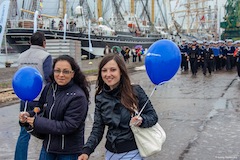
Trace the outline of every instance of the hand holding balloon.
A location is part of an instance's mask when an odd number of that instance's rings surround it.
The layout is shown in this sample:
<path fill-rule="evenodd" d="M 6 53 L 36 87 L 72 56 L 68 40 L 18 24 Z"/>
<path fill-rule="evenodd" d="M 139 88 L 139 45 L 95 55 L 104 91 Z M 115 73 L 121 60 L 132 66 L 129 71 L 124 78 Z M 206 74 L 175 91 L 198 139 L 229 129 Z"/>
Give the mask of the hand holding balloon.
<path fill-rule="evenodd" d="M 27 117 L 29 117 L 30 116 L 28 112 L 20 112 L 19 117 L 19 121 L 22 123 L 26 123 L 27 119 Z"/>

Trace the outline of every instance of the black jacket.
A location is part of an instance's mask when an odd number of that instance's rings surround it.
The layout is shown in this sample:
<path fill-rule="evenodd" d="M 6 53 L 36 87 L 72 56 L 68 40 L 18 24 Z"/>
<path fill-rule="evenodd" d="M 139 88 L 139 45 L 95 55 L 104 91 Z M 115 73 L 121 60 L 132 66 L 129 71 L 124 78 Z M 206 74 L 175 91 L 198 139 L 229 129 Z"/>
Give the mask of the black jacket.
<path fill-rule="evenodd" d="M 114 88 L 116 89 L 110 90 L 104 89 L 100 94 L 96 96 L 95 100 L 96 106 L 94 116 L 94 122 L 91 134 L 90 135 L 86 144 L 84 145 L 83 152 L 89 155 L 93 152 L 102 139 L 104 132 L 105 126 L 108 126 L 108 129 L 106 137 L 107 140 L 105 146 L 109 151 L 116 153 L 121 153 L 137 149 L 133 134 L 129 125 L 131 118 L 131 114 L 129 110 L 128 110 L 121 104 L 119 96 L 119 88 Z M 158 117 L 150 101 L 149 101 L 146 107 L 143 111 L 141 115 L 143 122 L 140 127 L 150 127 L 157 123 Z M 144 105 L 148 98 L 143 89 L 138 85 L 133 86 L 134 91 L 138 98 L 138 102 L 140 109 Z"/>
<path fill-rule="evenodd" d="M 84 92 L 82 89 L 71 81 L 65 86 L 59 86 L 56 84 L 47 85 L 41 95 L 40 101 L 43 105 L 45 109 L 41 109 L 45 111 L 44 112 L 43 117 L 37 116 L 34 121 L 34 131 L 38 133 L 45 134 L 43 145 L 47 152 L 51 153 L 68 154 L 74 154 L 78 153 L 81 154 L 84 141 L 84 133 L 85 121 L 88 109 L 88 101 Z"/>

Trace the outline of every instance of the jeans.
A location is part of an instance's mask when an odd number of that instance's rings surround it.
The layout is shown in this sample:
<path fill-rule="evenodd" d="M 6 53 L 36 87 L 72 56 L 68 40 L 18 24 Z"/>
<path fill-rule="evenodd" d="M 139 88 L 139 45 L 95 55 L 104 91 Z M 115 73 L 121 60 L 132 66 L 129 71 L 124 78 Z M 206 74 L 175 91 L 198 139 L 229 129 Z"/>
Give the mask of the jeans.
<path fill-rule="evenodd" d="M 78 154 L 61 154 L 49 153 L 45 151 L 47 150 L 43 147 L 42 147 L 40 155 L 39 160 L 77 160 L 78 158 Z"/>
<path fill-rule="evenodd" d="M 24 127 L 21 127 L 20 129 L 20 133 L 16 144 L 14 160 L 27 160 L 28 151 L 28 147 L 30 138 L 30 134 L 28 133 L 27 132 Z M 27 109 L 26 109 L 27 111 L 32 110 L 33 110 L 34 107 L 37 106 L 38 102 L 34 101 L 32 102 L 28 102 L 27 105 Z M 21 101 L 20 104 L 20 111 L 23 111 L 25 106 L 25 102 L 23 101 Z"/>
<path fill-rule="evenodd" d="M 143 159 L 140 155 L 139 151 L 137 149 L 132 151 L 121 153 L 113 153 L 107 150 L 105 156 L 105 160 L 143 160 Z"/>
<path fill-rule="evenodd" d="M 28 133 L 27 132 L 24 127 L 21 127 L 20 132 L 16 146 L 14 160 L 27 160 L 28 151 L 28 147 L 30 138 L 30 134 Z"/>

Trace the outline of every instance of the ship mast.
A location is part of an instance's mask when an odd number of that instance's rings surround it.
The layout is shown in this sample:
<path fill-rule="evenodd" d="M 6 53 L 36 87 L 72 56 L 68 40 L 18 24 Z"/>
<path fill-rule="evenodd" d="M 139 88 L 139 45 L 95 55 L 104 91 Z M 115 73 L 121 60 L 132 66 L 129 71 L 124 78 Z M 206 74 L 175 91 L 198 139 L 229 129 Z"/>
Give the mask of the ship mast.
<path fill-rule="evenodd" d="M 130 3 L 131 9 L 131 15 L 135 15 L 135 11 L 134 6 L 135 8 L 134 1 L 135 0 L 131 0 L 131 5 Z"/>
<path fill-rule="evenodd" d="M 151 0 L 151 9 L 152 7 L 151 11 L 152 9 L 151 18 L 152 23 L 154 23 L 155 19 L 155 9 L 154 11 L 155 7 L 154 2 L 156 0 Z"/>
<path fill-rule="evenodd" d="M 59 4 L 60 2 L 59 7 L 59 18 L 60 16 L 63 20 L 65 14 L 66 14 L 67 11 L 66 6 L 66 2 L 67 4 L 66 0 L 60 0 Z"/>
<path fill-rule="evenodd" d="M 98 0 L 97 3 L 98 8 L 97 6 L 98 10 L 98 18 L 102 17 L 103 16 L 102 12 L 103 14 L 102 9 L 102 0 Z"/>
<path fill-rule="evenodd" d="M 118 3 L 116 0 L 111 1 L 113 2 L 113 7 L 115 12 L 114 14 L 116 19 L 115 22 L 115 30 L 119 31 L 123 29 L 124 29 L 124 27 L 122 27 L 126 25 L 124 19 L 124 18 L 121 12 L 120 13 L 120 8 L 122 1 L 122 0 Z"/>
<path fill-rule="evenodd" d="M 217 24 L 216 26 L 217 20 L 217 16 L 216 18 L 217 12 L 217 7 L 216 7 L 213 9 L 211 9 L 210 5 L 208 8 L 206 2 L 211 1 L 209 0 L 197 0 L 193 1 L 187 0 L 188 1 L 184 4 L 181 4 L 180 7 L 185 7 L 185 9 L 171 12 L 171 13 L 173 17 L 173 21 L 175 22 L 175 17 L 177 13 L 185 13 L 185 15 L 179 16 L 178 17 L 178 18 L 182 18 L 184 21 L 185 17 L 187 21 L 186 24 L 185 29 L 183 29 L 183 33 L 186 33 L 187 35 L 198 34 L 204 36 L 203 33 L 204 33 L 209 36 L 212 36 L 212 38 L 217 37 L 214 35 L 217 35 Z M 175 10 L 177 8 L 179 8 L 175 6 Z M 213 14 L 214 12 L 214 16 L 213 18 Z M 184 28 L 183 25 L 182 28 Z"/>
<path fill-rule="evenodd" d="M 62 0 L 63 2 L 63 12 L 62 17 L 63 19 L 66 13 L 67 13 L 66 4 L 67 3 L 66 0 Z"/>
<path fill-rule="evenodd" d="M 163 15 L 163 12 L 161 6 L 159 2 L 159 0 L 157 0 L 157 4 L 159 9 L 160 9 L 160 12 L 164 22 L 166 30 L 168 30 L 167 20 L 166 19 L 167 17 Z M 165 8 L 166 8 L 165 5 L 164 1 L 163 3 Z"/>

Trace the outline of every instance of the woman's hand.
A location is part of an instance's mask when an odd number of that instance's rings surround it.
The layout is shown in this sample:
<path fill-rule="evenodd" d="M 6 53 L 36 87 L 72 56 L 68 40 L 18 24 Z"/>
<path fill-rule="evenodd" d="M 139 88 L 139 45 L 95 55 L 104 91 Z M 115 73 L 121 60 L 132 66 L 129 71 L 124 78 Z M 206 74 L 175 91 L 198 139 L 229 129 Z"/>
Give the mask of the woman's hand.
<path fill-rule="evenodd" d="M 130 123 L 131 125 L 140 126 L 142 124 L 142 120 L 143 120 L 141 116 L 134 116 L 133 118 L 132 116 Z"/>
<path fill-rule="evenodd" d="M 35 117 L 27 117 L 27 124 L 28 122 L 30 126 L 33 127 L 34 127 L 33 123 L 34 124 Z"/>
<path fill-rule="evenodd" d="M 87 154 L 83 154 L 79 156 L 78 159 L 79 160 L 88 160 L 89 156 Z"/>
<path fill-rule="evenodd" d="M 27 117 L 29 117 L 30 116 L 28 112 L 20 112 L 19 117 L 19 121 L 22 123 L 26 123 L 27 121 Z"/>

